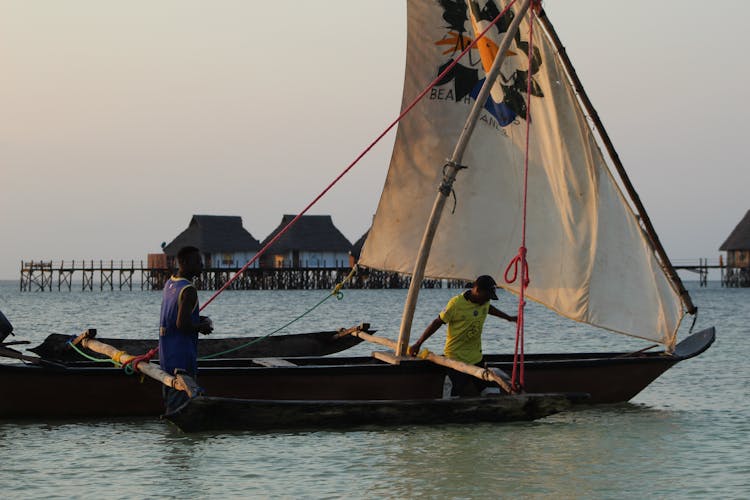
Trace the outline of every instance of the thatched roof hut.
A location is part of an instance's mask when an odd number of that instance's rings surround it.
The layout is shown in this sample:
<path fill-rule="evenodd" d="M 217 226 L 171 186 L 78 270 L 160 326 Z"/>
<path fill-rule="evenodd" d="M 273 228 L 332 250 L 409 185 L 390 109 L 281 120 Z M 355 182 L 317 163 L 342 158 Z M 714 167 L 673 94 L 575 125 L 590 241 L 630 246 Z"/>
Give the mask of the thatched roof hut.
<path fill-rule="evenodd" d="M 271 246 L 262 258 L 262 267 L 347 267 L 349 263 L 349 253 L 352 247 L 351 243 L 335 226 L 330 215 L 303 215 L 282 237 Z M 296 215 L 285 214 L 279 226 L 260 244 L 264 246 L 274 238 Z"/>
<path fill-rule="evenodd" d="M 241 267 L 261 248 L 260 242 L 256 239 L 243 227 L 241 216 L 193 215 L 187 228 L 172 241 L 163 248 L 168 257 L 174 258 L 183 246 L 193 246 L 199 248 L 204 257 L 206 267 Z"/>

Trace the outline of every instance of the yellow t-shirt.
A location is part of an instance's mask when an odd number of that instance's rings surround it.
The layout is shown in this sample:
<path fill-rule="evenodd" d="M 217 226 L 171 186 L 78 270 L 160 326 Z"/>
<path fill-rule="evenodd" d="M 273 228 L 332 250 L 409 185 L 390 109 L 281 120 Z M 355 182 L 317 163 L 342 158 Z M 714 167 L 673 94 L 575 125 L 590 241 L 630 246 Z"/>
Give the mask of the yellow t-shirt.
<path fill-rule="evenodd" d="M 439 316 L 448 326 L 446 341 L 444 349 L 445 356 L 470 364 L 476 364 L 482 360 L 481 339 L 482 328 L 489 310 L 489 302 L 480 305 L 466 299 L 463 293 L 451 299 Z"/>

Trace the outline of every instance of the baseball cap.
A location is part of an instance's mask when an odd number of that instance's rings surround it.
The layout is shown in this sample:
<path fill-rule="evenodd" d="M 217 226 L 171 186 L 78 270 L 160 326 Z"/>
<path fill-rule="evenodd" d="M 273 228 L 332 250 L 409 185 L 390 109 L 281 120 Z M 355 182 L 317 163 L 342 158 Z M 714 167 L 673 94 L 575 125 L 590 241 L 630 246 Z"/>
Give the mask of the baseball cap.
<path fill-rule="evenodd" d="M 474 280 L 474 285 L 479 289 L 487 291 L 490 293 L 490 298 L 493 300 L 497 300 L 498 298 L 495 290 L 496 284 L 495 280 L 491 276 L 487 275 L 481 275 Z"/>

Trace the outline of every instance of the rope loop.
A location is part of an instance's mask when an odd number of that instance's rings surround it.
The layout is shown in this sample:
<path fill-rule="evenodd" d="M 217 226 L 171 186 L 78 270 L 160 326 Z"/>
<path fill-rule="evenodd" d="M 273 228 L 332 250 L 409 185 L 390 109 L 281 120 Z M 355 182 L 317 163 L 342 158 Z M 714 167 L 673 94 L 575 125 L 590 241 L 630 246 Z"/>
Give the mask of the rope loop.
<path fill-rule="evenodd" d="M 462 165 L 452 161 L 447 161 L 444 165 L 442 171 L 443 177 L 440 185 L 438 190 L 445 196 L 449 196 L 453 190 L 452 185 L 455 180 L 455 176 L 453 180 L 450 180 L 446 171 L 449 168 L 454 168 L 458 171 L 469 168 L 468 166 Z"/>
<path fill-rule="evenodd" d="M 527 250 L 525 246 L 521 246 L 518 253 L 510 262 L 506 268 L 504 275 L 504 278 L 507 284 L 514 283 L 518 277 L 518 269 L 520 264 L 521 269 L 522 283 L 522 287 L 528 287 L 530 282 L 529 275 L 529 270 L 528 263 L 526 259 Z M 508 277 L 512 269 L 513 273 L 512 277 Z"/>
<path fill-rule="evenodd" d="M 457 207 L 457 197 L 455 189 L 453 188 L 453 184 L 455 181 L 455 177 L 451 180 L 446 172 L 447 168 L 454 168 L 458 171 L 469 168 L 467 167 L 469 166 L 461 165 L 449 159 L 444 165 L 442 170 L 443 176 L 441 183 L 438 189 L 440 193 L 447 197 L 453 195 L 454 203 L 450 214 L 454 214 Z"/>

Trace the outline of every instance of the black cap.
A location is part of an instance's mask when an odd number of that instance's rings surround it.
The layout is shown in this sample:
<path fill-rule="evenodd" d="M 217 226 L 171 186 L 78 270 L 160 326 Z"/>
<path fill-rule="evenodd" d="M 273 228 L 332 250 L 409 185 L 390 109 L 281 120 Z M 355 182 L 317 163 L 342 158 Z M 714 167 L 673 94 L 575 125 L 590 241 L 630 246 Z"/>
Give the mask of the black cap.
<path fill-rule="evenodd" d="M 496 284 L 495 280 L 491 276 L 487 275 L 482 275 L 477 277 L 474 284 L 478 289 L 488 291 L 492 300 L 497 300 L 498 298 L 495 290 Z"/>

